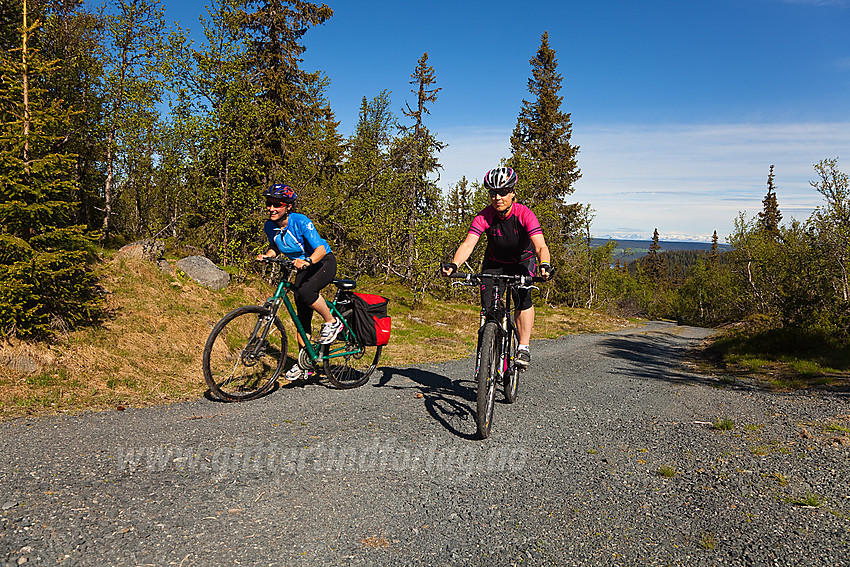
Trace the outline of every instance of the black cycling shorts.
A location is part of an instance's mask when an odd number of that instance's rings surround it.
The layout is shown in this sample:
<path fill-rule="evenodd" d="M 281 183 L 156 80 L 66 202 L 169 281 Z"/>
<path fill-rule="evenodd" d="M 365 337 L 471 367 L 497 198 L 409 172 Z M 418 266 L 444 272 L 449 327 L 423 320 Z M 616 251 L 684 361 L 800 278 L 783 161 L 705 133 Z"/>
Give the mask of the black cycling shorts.
<path fill-rule="evenodd" d="M 324 256 L 320 261 L 298 272 L 295 277 L 293 284 L 297 315 L 306 332 L 311 335 L 311 322 L 313 314 L 312 304 L 320 297 L 320 290 L 330 284 L 336 276 L 337 270 L 337 261 L 332 252 Z"/>
<path fill-rule="evenodd" d="M 509 275 L 534 275 L 537 267 L 536 261 L 536 257 L 532 255 L 528 260 L 513 264 L 503 264 L 485 258 L 482 264 L 481 272 L 486 273 Z M 514 288 L 513 299 L 516 311 L 523 311 L 532 307 L 533 305 L 531 293 L 532 290 L 528 288 Z M 492 290 L 493 282 L 485 280 L 481 287 L 481 305 L 486 309 L 491 308 L 493 295 Z M 504 282 L 499 282 L 500 296 L 504 293 L 505 286 Z"/>

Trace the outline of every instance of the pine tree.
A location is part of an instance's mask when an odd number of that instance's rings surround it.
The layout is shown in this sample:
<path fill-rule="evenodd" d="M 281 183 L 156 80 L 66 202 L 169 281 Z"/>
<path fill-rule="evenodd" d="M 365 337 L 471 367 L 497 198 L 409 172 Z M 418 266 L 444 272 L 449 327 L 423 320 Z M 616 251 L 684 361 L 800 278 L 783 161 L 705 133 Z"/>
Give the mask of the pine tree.
<path fill-rule="evenodd" d="M 774 182 L 774 165 L 770 165 L 770 169 L 767 182 L 768 190 L 763 200 L 763 210 L 758 214 L 759 222 L 759 226 L 768 236 L 774 240 L 778 240 L 780 236 L 780 225 L 782 217 L 779 209 Z"/>
<path fill-rule="evenodd" d="M 93 238 L 83 226 L 73 224 L 74 198 L 77 192 L 74 170 L 75 156 L 66 149 L 66 137 L 73 113 L 62 100 L 52 97 L 44 86 L 60 71 L 56 61 L 45 61 L 38 50 L 31 49 L 33 35 L 39 32 L 39 20 L 31 24 L 26 0 L 19 15 L 19 47 L 0 55 L 0 120 L 2 124 L 0 131 L 0 336 L 47 338 L 55 331 L 94 321 L 101 315 L 101 301 L 96 289 L 97 280 L 91 269 Z"/>

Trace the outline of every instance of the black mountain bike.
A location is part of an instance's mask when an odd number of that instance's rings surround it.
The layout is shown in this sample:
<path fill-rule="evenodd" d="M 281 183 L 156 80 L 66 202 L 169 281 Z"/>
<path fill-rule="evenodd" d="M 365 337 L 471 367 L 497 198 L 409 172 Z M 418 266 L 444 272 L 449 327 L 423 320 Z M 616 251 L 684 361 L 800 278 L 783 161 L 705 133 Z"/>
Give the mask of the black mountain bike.
<path fill-rule="evenodd" d="M 327 345 L 312 342 L 297 317 L 296 312 L 288 293 L 294 285 L 289 278 L 295 271 L 291 261 L 284 257 L 265 258 L 263 262 L 277 267 L 277 287 L 274 295 L 263 304 L 239 307 L 226 315 L 215 325 L 206 342 L 203 355 L 203 367 L 204 377 L 212 395 L 224 401 L 243 401 L 257 398 L 271 389 L 283 370 L 287 355 L 287 334 L 278 314 L 281 307 L 285 307 L 297 331 L 304 341 L 305 347 L 300 350 L 298 363 L 303 368 L 318 371 L 320 365 L 329 381 L 337 388 L 346 389 L 358 387 L 366 383 L 376 367 L 383 347 L 364 346 L 354 331 L 352 320 L 354 306 L 352 292 L 356 287 L 356 281 L 345 279 L 332 280 L 337 288 L 333 301 L 327 302 L 333 314 L 341 319 L 344 325 L 335 342 Z"/>
<path fill-rule="evenodd" d="M 492 424 L 497 383 L 502 383 L 506 403 L 514 403 L 517 397 L 520 369 L 515 364 L 518 337 L 515 321 L 515 312 L 512 302 L 513 296 L 512 289 L 519 287 L 534 287 L 532 283 L 547 281 L 547 278 L 538 276 L 487 274 L 483 273 L 467 274 L 455 273 L 447 277 L 462 279 L 458 284 L 472 286 L 480 286 L 483 281 L 492 281 L 492 301 L 490 309 L 486 310 L 482 308 L 478 338 L 475 375 L 477 386 L 477 398 L 476 421 L 478 435 L 483 439 L 489 438 Z"/>

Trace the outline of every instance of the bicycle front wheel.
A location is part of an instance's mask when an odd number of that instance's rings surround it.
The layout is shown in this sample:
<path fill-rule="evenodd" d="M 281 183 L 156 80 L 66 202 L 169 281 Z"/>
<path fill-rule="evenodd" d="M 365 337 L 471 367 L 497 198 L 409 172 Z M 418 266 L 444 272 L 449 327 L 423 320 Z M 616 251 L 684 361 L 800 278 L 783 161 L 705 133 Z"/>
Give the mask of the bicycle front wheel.
<path fill-rule="evenodd" d="M 494 322 L 487 322 L 483 328 L 480 340 L 479 363 L 477 373 L 477 412 L 476 416 L 477 432 L 482 439 L 488 438 L 491 430 L 495 400 L 496 382 L 498 371 L 498 325 Z"/>
<path fill-rule="evenodd" d="M 518 386 L 518 380 L 520 372 L 514 364 L 518 342 L 516 332 L 511 328 L 504 340 L 502 356 L 503 374 L 503 387 L 506 402 L 510 404 L 516 401 Z"/>
<path fill-rule="evenodd" d="M 353 332 L 347 327 L 340 332 L 335 342 L 327 345 L 322 345 L 320 353 L 323 361 L 325 375 L 334 386 L 341 389 L 351 389 L 364 385 L 369 379 L 376 367 L 382 351 L 382 346 L 363 347 L 359 345 Z M 352 311 L 346 311 L 340 314 L 347 321 L 351 321 Z"/>
<path fill-rule="evenodd" d="M 287 351 L 287 337 L 282 322 L 275 316 L 273 324 L 269 324 L 270 310 L 260 306 L 244 306 L 236 309 L 228 314 L 215 325 L 205 345 L 203 357 L 204 378 L 213 396 L 225 401 L 244 401 L 259 397 L 271 388 L 283 369 Z M 262 336 L 268 326 L 268 334 Z"/>

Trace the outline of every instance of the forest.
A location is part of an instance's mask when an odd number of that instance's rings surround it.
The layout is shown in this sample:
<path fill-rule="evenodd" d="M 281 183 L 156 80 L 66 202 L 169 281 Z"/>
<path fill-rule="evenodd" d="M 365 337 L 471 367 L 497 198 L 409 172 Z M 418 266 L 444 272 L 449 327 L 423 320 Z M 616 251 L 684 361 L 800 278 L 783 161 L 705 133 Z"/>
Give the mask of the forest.
<path fill-rule="evenodd" d="M 462 179 L 444 194 L 436 185 L 442 143 L 429 129 L 428 116 L 440 95 L 439 70 L 430 66 L 427 52 L 410 65 L 410 101 L 397 116 L 388 90 L 362 97 L 356 131 L 344 138 L 325 93 L 330 81 L 321 71 L 301 68 L 306 34 L 334 16 L 332 7 L 299 0 L 210 0 L 203 22 L 205 41 L 195 47 L 182 29 L 168 26 L 160 0 L 109 0 L 93 9 L 80 0 L 0 0 L 0 119 L 0 336 L 44 341 L 65 330 L 102 323 L 104 314 L 98 279 L 99 251 L 143 238 L 163 239 L 171 250 L 191 246 L 236 273 L 252 270 L 250 258 L 265 246 L 261 193 L 270 184 L 282 181 L 298 189 L 300 210 L 308 214 L 338 253 L 341 275 L 389 278 L 404 282 L 416 296 L 453 294 L 445 280 L 435 277 L 488 199 L 479 183 Z M 850 200 L 848 178 L 831 156 L 814 165 L 812 186 L 824 199 L 808 220 L 783 222 L 772 166 L 768 174 L 762 211 L 753 219 L 741 214 L 726 246 L 699 253 L 660 252 L 657 228 L 648 255 L 624 266 L 614 258 L 615 243 L 593 245 L 593 206 L 569 201 L 580 172 L 570 113 L 565 107 L 557 56 L 543 32 L 537 52 L 529 54 L 528 99 L 522 100 L 504 163 L 518 171 L 517 196 L 540 218 L 558 275 L 540 291 L 548 303 L 713 326 L 745 321 L 760 329 L 782 330 L 789 337 L 846 348 L 850 323 Z M 480 262 L 481 246 L 469 265 Z"/>

